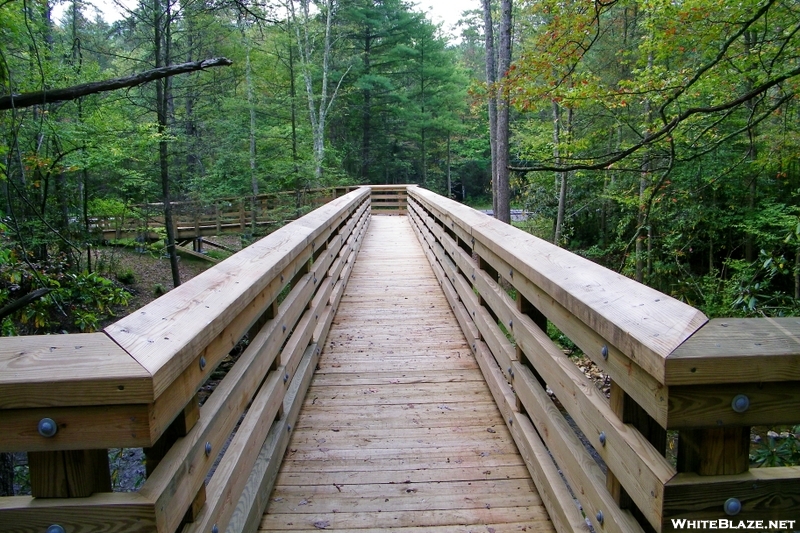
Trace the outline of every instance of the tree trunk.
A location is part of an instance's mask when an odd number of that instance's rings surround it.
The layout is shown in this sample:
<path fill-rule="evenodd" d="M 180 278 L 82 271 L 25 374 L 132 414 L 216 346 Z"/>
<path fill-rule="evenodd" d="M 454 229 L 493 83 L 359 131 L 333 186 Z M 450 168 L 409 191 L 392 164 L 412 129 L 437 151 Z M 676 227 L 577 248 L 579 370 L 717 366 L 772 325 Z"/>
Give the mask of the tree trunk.
<path fill-rule="evenodd" d="M 505 93 L 503 81 L 506 77 L 511 63 L 511 35 L 512 13 L 512 0 L 501 0 L 501 16 L 498 61 L 497 116 L 497 207 L 495 218 L 503 222 L 510 223 L 510 209 L 509 158 L 510 152 L 509 139 L 510 135 L 509 120 L 509 102 Z"/>
<path fill-rule="evenodd" d="M 491 0 L 482 0 L 485 38 L 486 62 L 486 81 L 488 89 L 488 105 L 491 165 L 491 184 L 492 192 L 493 212 L 497 213 L 497 146 L 496 142 L 497 126 L 497 103 L 493 93 L 495 84 L 497 77 L 495 62 L 496 55 L 494 43 L 494 33 L 491 6 Z"/>
<path fill-rule="evenodd" d="M 360 173 L 361 179 L 361 183 L 365 184 L 369 183 L 370 150 L 371 140 L 371 100 L 372 92 L 369 87 L 365 87 L 362 92 L 363 96 L 362 123 L 361 169 Z M 363 67 L 365 76 L 369 77 L 371 73 L 371 50 L 372 36 L 368 27 L 365 32 L 364 41 Z"/>
<path fill-rule="evenodd" d="M 327 114 L 338 92 L 339 86 L 349 70 L 342 77 L 332 95 L 328 99 L 328 81 L 332 40 L 331 34 L 332 26 L 333 0 L 326 0 L 326 18 L 323 53 L 322 78 L 318 106 L 316 103 L 311 72 L 311 54 L 314 49 L 309 37 L 310 11 L 308 0 L 299 0 L 303 13 L 303 33 L 298 23 L 294 7 L 294 0 L 288 2 L 290 18 L 294 25 L 300 56 L 302 70 L 306 88 L 313 140 L 313 150 L 315 166 L 315 184 L 319 185 L 322 179 L 325 150 L 324 138 Z"/>
<path fill-rule="evenodd" d="M 251 203 L 251 231 L 255 234 L 257 223 L 257 199 L 259 192 L 259 188 L 258 177 L 256 171 L 256 112 L 254 100 L 251 59 L 251 43 L 247 34 L 246 36 L 246 28 L 242 27 L 241 30 L 246 47 L 245 68 L 248 104 L 250 119 L 249 144 L 249 159 L 250 179 L 252 196 Z"/>
<path fill-rule="evenodd" d="M 166 246 L 169 257 L 174 288 L 179 286 L 181 282 L 175 239 L 175 228 L 173 222 L 173 212 L 171 203 L 168 143 L 166 137 L 168 127 L 169 87 L 166 78 L 161 78 L 156 83 L 156 103 L 159 139 L 159 163 L 166 231 Z M 167 41 L 168 37 L 165 29 L 170 23 L 169 7 L 162 8 L 161 0 L 154 0 L 154 52 L 157 69 L 169 64 L 169 49 Z"/>
<path fill-rule="evenodd" d="M 637 216 L 637 226 L 635 240 L 635 253 L 636 257 L 635 266 L 635 280 L 643 284 L 645 280 L 645 238 L 644 229 L 647 222 L 646 217 L 646 190 L 650 182 L 651 159 L 650 149 L 646 148 L 643 157 L 641 168 L 639 187 L 639 206 Z M 644 103 L 644 114 L 646 122 L 644 130 L 644 139 L 651 137 L 650 127 L 652 120 L 652 109 L 650 100 L 646 99 Z M 653 55 L 651 51 L 648 56 L 648 69 L 652 69 L 653 65 Z M 648 242 L 648 248 L 652 247 Z"/>
<path fill-rule="evenodd" d="M 9 496 L 14 496 L 14 458 L 12 453 L 0 453 L 0 497 Z"/>
<path fill-rule="evenodd" d="M 751 173 L 747 189 L 747 200 L 748 208 L 751 213 L 755 210 L 757 185 L 756 161 L 758 154 L 756 142 L 756 131 L 755 126 L 748 125 L 747 131 L 748 137 L 748 146 L 746 155 L 747 167 Z M 748 233 L 745 237 L 745 260 L 752 263 L 756 260 L 755 241 L 755 237 L 752 233 Z M 757 38 L 755 31 L 747 31 L 744 33 L 745 45 L 745 54 L 749 56 Z M 746 101 L 745 106 L 748 110 L 751 117 L 754 116 L 754 111 L 756 104 L 756 99 Z M 750 75 L 745 75 L 745 81 L 746 91 L 752 90 L 754 83 Z"/>

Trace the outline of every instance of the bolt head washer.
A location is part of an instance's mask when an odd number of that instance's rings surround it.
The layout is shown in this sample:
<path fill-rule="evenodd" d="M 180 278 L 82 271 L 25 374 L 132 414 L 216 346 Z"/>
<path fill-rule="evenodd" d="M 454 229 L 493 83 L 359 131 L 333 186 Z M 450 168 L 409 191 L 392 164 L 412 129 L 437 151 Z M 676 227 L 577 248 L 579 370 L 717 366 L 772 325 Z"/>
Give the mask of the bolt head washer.
<path fill-rule="evenodd" d="M 51 418 L 46 417 L 40 420 L 37 428 L 40 435 L 47 438 L 50 438 L 56 435 L 58 431 L 58 426 L 55 421 Z"/>

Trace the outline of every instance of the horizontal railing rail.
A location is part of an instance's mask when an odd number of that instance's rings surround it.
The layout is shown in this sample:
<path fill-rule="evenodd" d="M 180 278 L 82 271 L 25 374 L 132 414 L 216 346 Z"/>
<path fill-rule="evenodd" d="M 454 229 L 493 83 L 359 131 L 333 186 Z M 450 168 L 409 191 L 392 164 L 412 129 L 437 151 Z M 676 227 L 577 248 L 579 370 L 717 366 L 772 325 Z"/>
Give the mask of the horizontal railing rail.
<path fill-rule="evenodd" d="M 640 531 L 666 532 L 682 528 L 680 520 L 746 520 L 763 520 L 766 528 L 785 529 L 790 519 L 800 529 L 800 467 L 749 468 L 750 426 L 800 423 L 800 320 L 795 318 L 710 320 L 692 307 L 458 203 L 417 187 L 408 187 L 408 213 L 439 280 L 559 532 L 585 530 L 587 517 L 596 530 L 621 533 Z M 609 400 L 547 335 L 548 322 L 569 338 L 612 380 Z M 677 436 L 678 453 L 675 464 L 665 457 L 668 440 Z M 593 458 L 592 451 L 601 457 L 607 471 Z M 575 507 L 573 496 L 581 502 L 583 514 Z M 562 483 L 562 472 L 573 492 Z"/>
<path fill-rule="evenodd" d="M 12 533 L 101 531 L 135 533 L 256 531 L 293 426 L 362 241 L 370 215 L 370 188 L 361 188 L 336 199 L 284 227 L 98 333 L 0 339 L 0 452 L 28 452 L 32 496 L 0 497 L 0 532 Z M 147 460 L 147 478 L 136 493 L 111 492 L 108 448 L 144 447 Z M 200 407 L 197 392 L 235 346 L 243 348 L 240 356 Z"/>

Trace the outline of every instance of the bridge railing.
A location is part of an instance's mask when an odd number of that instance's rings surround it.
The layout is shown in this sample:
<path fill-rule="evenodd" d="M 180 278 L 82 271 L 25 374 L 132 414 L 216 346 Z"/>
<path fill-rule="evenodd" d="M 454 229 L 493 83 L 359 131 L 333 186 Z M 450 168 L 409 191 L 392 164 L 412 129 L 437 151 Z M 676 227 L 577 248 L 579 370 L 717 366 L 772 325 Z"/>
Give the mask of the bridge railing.
<path fill-rule="evenodd" d="M 714 520 L 715 527 L 762 519 L 764 530 L 800 529 L 800 467 L 749 468 L 751 426 L 800 424 L 800 318 L 708 320 L 702 313 L 685 304 L 458 203 L 416 187 L 408 187 L 408 214 L 450 303 L 559 532 L 586 530 L 586 517 L 598 532 L 670 531 L 704 526 L 679 520 Z M 548 323 L 558 328 L 613 380 L 609 400 L 547 335 Z M 677 438 L 677 461 L 665 458 L 667 446 Z M 606 470 L 591 455 L 602 457 Z M 574 497 L 581 503 L 583 515 L 574 504 Z M 561 473 L 569 483 L 570 493 L 562 480 Z"/>
<path fill-rule="evenodd" d="M 0 497 L 0 531 L 7 533 L 73 533 L 93 531 L 137 533 L 256 531 L 305 393 L 364 235 L 370 214 L 370 189 L 360 188 L 285 226 L 97 334 L 4 338 L 0 341 L 0 452 L 28 452 L 32 496 Z M 145 448 L 148 476 L 137 493 L 111 492 L 108 448 Z M 197 393 L 218 365 L 237 345 L 243 351 L 201 407 Z"/>
<path fill-rule="evenodd" d="M 358 186 L 305 189 L 295 192 L 268 193 L 250 197 L 238 197 L 220 198 L 209 201 L 180 201 L 172 203 L 174 232 L 177 239 L 188 239 L 227 233 L 243 233 L 253 228 L 277 227 L 287 221 L 298 217 L 300 212 L 315 208 L 358 188 Z M 92 224 L 96 231 L 102 234 L 103 240 L 143 237 L 149 240 L 156 240 L 160 238 L 158 231 L 164 228 L 164 209 L 161 203 L 131 205 L 128 212 L 120 216 L 93 217 Z"/>

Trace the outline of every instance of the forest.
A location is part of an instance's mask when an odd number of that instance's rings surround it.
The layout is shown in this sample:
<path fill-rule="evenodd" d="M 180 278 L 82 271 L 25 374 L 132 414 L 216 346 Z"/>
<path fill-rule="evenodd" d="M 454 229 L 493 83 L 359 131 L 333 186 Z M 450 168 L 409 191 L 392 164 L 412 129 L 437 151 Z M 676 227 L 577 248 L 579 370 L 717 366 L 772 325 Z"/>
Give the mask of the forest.
<path fill-rule="evenodd" d="M 698 307 L 710 316 L 772 316 L 797 314 L 800 297 L 800 143 L 797 94 L 800 85 L 800 5 L 790 0 L 482 0 L 480 9 L 464 11 L 455 29 L 435 25 L 416 6 L 402 0 L 145 0 L 116 6 L 121 18 L 107 23 L 94 6 L 82 0 L 0 0 L 0 314 L 3 335 L 91 329 L 129 300 L 124 288 L 92 261 L 92 251 L 103 244 L 91 225 L 96 217 L 135 212 L 135 206 L 165 201 L 164 218 L 170 222 L 172 201 L 199 201 L 354 184 L 414 183 L 482 209 L 490 208 L 505 222 L 512 206 L 529 214 L 519 227 Z M 169 223 L 161 246 L 177 262 Z"/>

